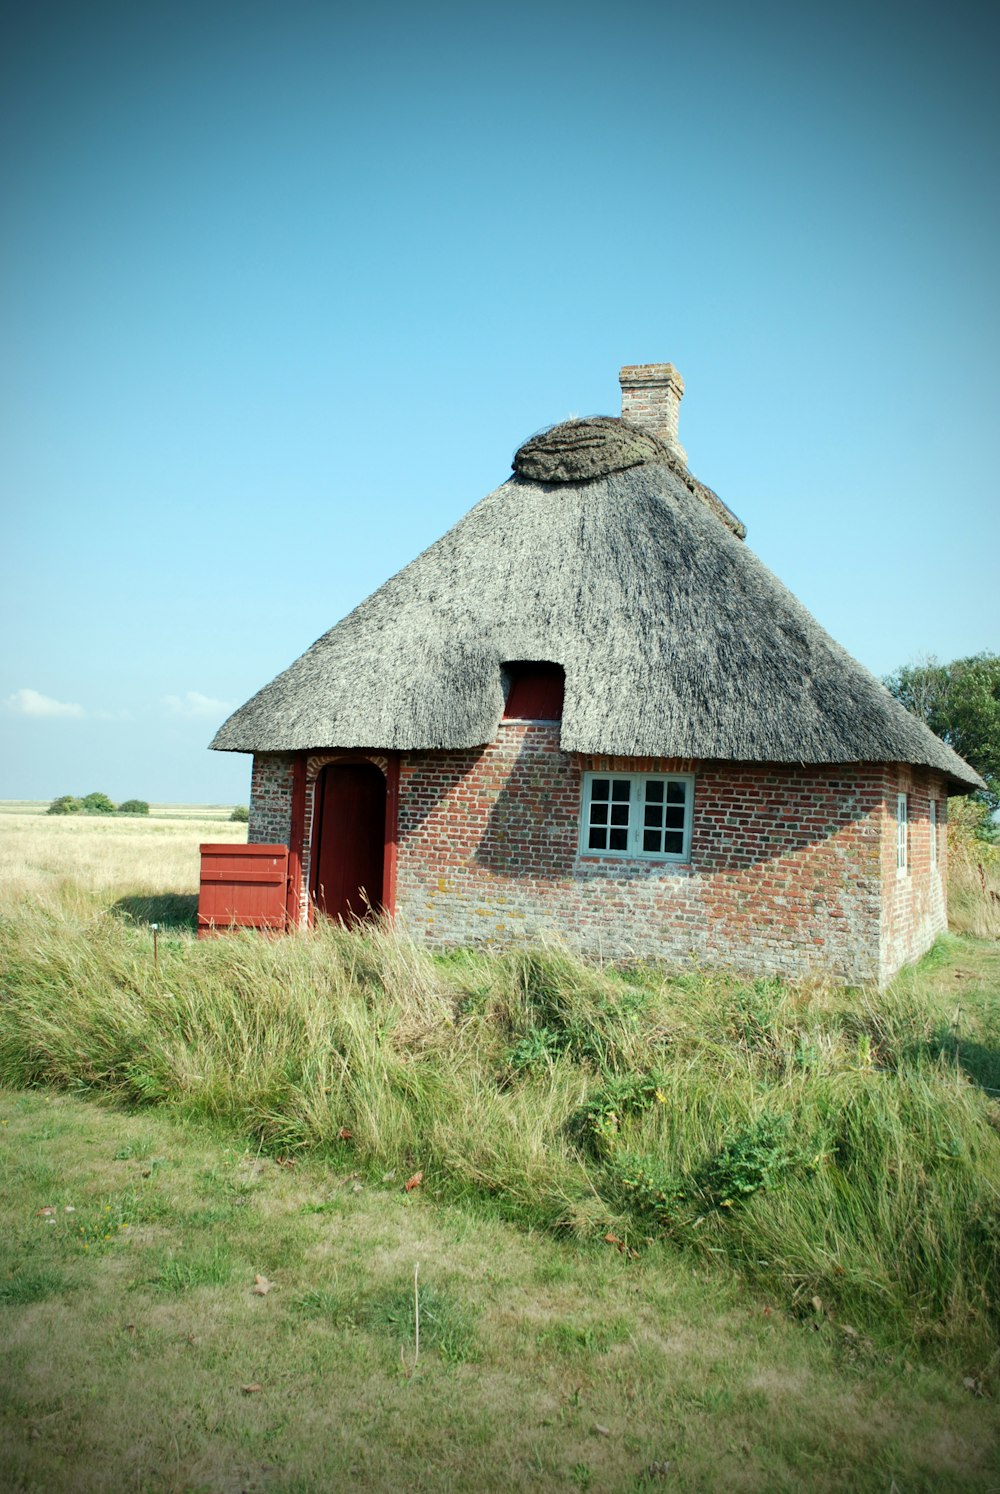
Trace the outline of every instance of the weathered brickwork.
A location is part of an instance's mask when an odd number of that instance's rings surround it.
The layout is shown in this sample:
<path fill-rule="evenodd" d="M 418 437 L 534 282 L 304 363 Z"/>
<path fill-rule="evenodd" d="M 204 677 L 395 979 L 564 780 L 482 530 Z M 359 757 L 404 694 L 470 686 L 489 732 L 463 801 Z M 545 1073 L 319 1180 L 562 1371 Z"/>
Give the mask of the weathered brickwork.
<path fill-rule="evenodd" d="M 684 382 L 677 370 L 670 364 L 626 366 L 620 370 L 619 378 L 622 394 L 622 418 L 649 431 L 670 446 L 686 461 L 686 454 L 680 445 L 678 436 L 680 403 L 684 392 Z"/>
<path fill-rule="evenodd" d="M 429 945 L 503 943 L 555 933 L 580 952 L 612 958 L 640 957 L 789 975 L 825 973 L 849 982 L 886 981 L 902 965 L 920 956 L 946 926 L 947 788 L 940 775 L 924 769 L 876 765 L 802 766 L 571 756 L 560 751 L 558 725 L 508 721 L 486 748 L 405 754 L 400 765 L 396 909 L 402 927 Z M 586 771 L 693 774 L 694 796 L 690 860 L 684 863 L 594 856 L 579 851 L 582 775 Z M 293 755 L 261 754 L 255 759 L 251 800 L 250 841 L 289 843 Z M 319 769 L 339 753 L 307 758 L 301 915 L 306 920 L 313 789 Z M 907 870 L 897 872 L 897 795 L 908 793 Z M 930 865 L 930 800 L 937 802 L 936 865 Z"/>
<path fill-rule="evenodd" d="M 259 753 L 254 756 L 251 784 L 248 842 L 258 844 L 289 844 L 291 824 L 293 753 Z"/>
<path fill-rule="evenodd" d="M 508 723 L 491 746 L 467 751 L 412 754 L 401 770 L 397 910 L 411 932 L 433 944 L 498 941 L 556 932 L 581 951 L 616 958 L 639 956 L 793 974 L 822 971 L 853 981 L 879 979 L 886 794 L 883 769 L 854 766 L 808 767 L 571 758 L 558 749 L 558 727 Z M 581 775 L 588 767 L 607 771 L 696 772 L 690 863 L 594 857 L 579 853 Z"/>
<path fill-rule="evenodd" d="M 902 765 L 885 770 L 882 849 L 882 924 L 880 976 L 884 982 L 903 965 L 917 959 L 947 927 L 947 790 L 941 775 L 927 769 Z M 899 870 L 897 854 L 898 841 L 897 796 L 902 793 L 907 796 L 906 870 Z M 936 864 L 932 866 L 930 802 L 936 805 Z"/>

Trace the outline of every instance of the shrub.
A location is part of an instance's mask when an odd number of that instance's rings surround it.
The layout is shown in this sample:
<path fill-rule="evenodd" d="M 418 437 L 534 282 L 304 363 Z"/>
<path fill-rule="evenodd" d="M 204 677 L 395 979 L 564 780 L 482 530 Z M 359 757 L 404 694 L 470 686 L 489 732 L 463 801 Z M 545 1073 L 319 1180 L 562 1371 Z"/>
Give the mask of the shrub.
<path fill-rule="evenodd" d="M 790 1137 L 790 1116 L 785 1113 L 777 1116 L 765 1114 L 732 1135 L 717 1154 L 710 1160 L 698 1179 L 703 1192 L 717 1205 L 728 1207 L 760 1190 L 774 1188 L 786 1177 L 800 1159 Z"/>
<path fill-rule="evenodd" d="M 127 815 L 136 815 L 149 816 L 149 806 L 148 802 L 136 799 L 129 799 L 121 803 L 118 807 L 117 813 Z"/>
<path fill-rule="evenodd" d="M 98 792 L 92 792 L 84 797 L 82 801 L 82 808 L 85 813 L 92 814 L 111 814 L 115 812 L 115 807 L 108 795 Z"/>
<path fill-rule="evenodd" d="M 1000 826 L 994 818 L 989 804 L 980 795 L 954 796 L 948 803 L 948 823 L 949 843 L 956 839 L 975 850 L 980 849 L 977 843 L 991 845 L 1000 840 Z"/>
<path fill-rule="evenodd" d="M 60 815 L 77 814 L 83 811 L 83 803 L 79 798 L 69 795 L 63 795 L 54 799 L 47 810 L 47 814 Z"/>
<path fill-rule="evenodd" d="M 236 805 L 229 816 L 230 822 L 247 823 L 249 819 L 249 810 L 247 806 L 241 805 Z"/>

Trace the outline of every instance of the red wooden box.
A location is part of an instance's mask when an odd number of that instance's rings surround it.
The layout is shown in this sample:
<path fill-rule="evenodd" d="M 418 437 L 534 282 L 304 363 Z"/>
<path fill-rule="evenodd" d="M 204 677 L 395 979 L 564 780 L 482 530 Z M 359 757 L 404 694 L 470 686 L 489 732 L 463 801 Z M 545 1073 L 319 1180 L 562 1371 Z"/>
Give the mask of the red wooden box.
<path fill-rule="evenodd" d="M 283 930 L 286 925 L 286 905 L 288 848 L 284 845 L 263 844 L 201 843 L 201 875 L 197 923 L 199 936 L 239 928 Z"/>

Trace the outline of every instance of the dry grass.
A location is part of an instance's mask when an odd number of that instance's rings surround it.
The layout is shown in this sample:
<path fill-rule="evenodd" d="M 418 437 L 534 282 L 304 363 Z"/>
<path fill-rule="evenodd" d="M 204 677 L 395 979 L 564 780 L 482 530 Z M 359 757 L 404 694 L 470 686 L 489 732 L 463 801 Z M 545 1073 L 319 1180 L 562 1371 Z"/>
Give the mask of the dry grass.
<path fill-rule="evenodd" d="M 200 806 L 156 806 L 150 817 L 46 816 L 44 807 L 27 807 L 8 801 L 0 806 L 0 886 L 6 899 L 40 895 L 61 883 L 72 883 L 87 893 L 116 894 L 196 893 L 199 882 L 199 842 L 206 841 L 246 843 L 247 827 L 206 811 L 200 819 L 191 812 Z"/>
<path fill-rule="evenodd" d="M 949 834 L 949 924 L 954 931 L 983 939 L 1000 940 L 1000 846 L 990 845 L 966 835 Z"/>

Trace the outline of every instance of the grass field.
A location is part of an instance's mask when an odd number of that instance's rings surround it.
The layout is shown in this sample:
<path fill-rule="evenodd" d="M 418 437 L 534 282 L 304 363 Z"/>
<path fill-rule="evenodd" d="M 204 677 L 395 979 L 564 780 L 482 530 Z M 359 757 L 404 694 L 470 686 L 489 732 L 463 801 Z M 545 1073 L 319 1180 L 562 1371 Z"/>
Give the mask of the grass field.
<path fill-rule="evenodd" d="M 246 843 L 247 825 L 229 821 L 232 806 L 151 805 L 150 817 L 86 816 L 47 816 L 47 804 L 0 800 L 0 898 L 44 893 L 59 885 L 78 888 L 97 895 L 118 891 L 125 897 L 165 893 L 187 898 L 193 913 L 199 881 L 199 844 L 203 841 Z"/>
<path fill-rule="evenodd" d="M 988 940 L 952 936 L 885 994 L 581 966 L 557 949 L 430 958 L 377 928 L 359 936 L 328 927 L 298 938 L 193 940 L 189 927 L 200 839 L 243 838 L 246 827 L 208 820 L 68 821 L 0 813 L 0 971 L 0 1336 L 0 1486 L 21 1489 L 251 1490 L 572 1488 L 1000 1489 L 997 1332 L 1000 1325 L 1000 947 Z M 168 923 L 154 969 L 147 919 Z"/>
<path fill-rule="evenodd" d="M 4 1488 L 32 1490 L 447 1490 L 540 1489 L 983 1490 L 996 1486 L 997 1407 L 964 1387 L 961 1375 L 894 1354 L 817 1313 L 803 1320 L 721 1272 L 696 1270 L 660 1245 L 631 1260 L 611 1245 L 561 1241 L 404 1188 L 399 1175 L 374 1182 L 358 1170 L 306 1158 L 289 1167 L 203 1127 L 178 1125 L 155 1113 L 130 1115 L 67 1096 L 0 1092 L 0 1205 L 2 1209 L 0 1471 Z"/>

